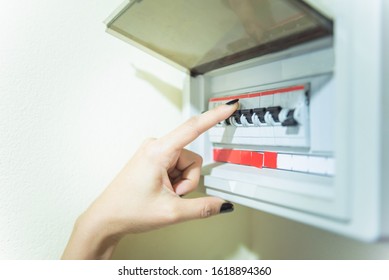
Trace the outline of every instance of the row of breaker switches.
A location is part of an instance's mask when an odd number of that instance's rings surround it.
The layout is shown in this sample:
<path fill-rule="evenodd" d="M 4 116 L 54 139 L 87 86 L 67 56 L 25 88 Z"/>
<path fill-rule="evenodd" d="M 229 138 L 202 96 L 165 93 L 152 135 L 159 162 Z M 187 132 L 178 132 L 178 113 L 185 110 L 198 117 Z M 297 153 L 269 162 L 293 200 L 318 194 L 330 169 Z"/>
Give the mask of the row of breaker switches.
<path fill-rule="evenodd" d="M 298 147 L 310 147 L 309 126 L 309 85 L 297 85 L 293 86 L 262 91 L 245 93 L 234 95 L 215 97 L 210 98 L 208 106 L 209 110 L 233 100 L 239 99 L 239 108 L 231 116 L 217 124 L 208 131 L 209 138 L 212 143 L 235 145 L 256 145 Z"/>
<path fill-rule="evenodd" d="M 301 111 L 302 106 L 294 109 L 283 108 L 280 106 L 275 106 L 273 107 L 261 108 L 247 109 L 243 109 L 235 111 L 230 117 L 223 122 L 219 123 L 219 126 L 227 125 L 228 126 L 230 125 L 239 127 L 240 126 L 246 127 L 253 126 L 273 126 L 277 125 L 288 126 L 296 126 L 302 123 L 301 116 Z"/>

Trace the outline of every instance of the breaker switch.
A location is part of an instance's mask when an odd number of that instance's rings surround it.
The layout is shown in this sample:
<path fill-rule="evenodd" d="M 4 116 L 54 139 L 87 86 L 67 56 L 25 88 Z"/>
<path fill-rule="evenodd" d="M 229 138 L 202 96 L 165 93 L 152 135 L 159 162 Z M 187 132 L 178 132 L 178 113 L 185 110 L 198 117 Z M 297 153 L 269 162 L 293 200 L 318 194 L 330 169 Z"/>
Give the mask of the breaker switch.
<path fill-rule="evenodd" d="M 293 110 L 288 110 L 288 112 L 286 114 L 285 118 L 282 119 L 282 126 L 297 126 L 298 124 L 298 123 L 294 117 L 295 109 L 291 109 Z"/>
<path fill-rule="evenodd" d="M 240 120 L 243 126 L 247 127 L 248 126 L 253 126 L 252 116 L 252 112 L 254 112 L 250 109 L 241 109 L 240 112 L 241 113 Z"/>
<path fill-rule="evenodd" d="M 238 126 L 242 126 L 242 124 L 240 118 L 241 115 L 240 110 L 235 111 L 231 116 L 230 115 L 229 122 L 232 124 L 230 125 Z"/>
<path fill-rule="evenodd" d="M 240 110 L 242 115 L 244 115 L 248 122 L 251 124 L 254 122 L 252 122 L 252 118 L 253 110 L 251 109 L 243 109 L 241 110 Z"/>
<path fill-rule="evenodd" d="M 279 117 L 279 115 L 282 109 L 280 106 L 276 106 L 272 107 L 268 107 L 267 110 L 270 114 L 272 118 L 274 121 L 275 122 L 280 122 Z"/>
<path fill-rule="evenodd" d="M 252 123 L 258 126 L 260 126 L 266 123 L 265 118 L 266 108 L 256 108 L 252 109 Z"/>

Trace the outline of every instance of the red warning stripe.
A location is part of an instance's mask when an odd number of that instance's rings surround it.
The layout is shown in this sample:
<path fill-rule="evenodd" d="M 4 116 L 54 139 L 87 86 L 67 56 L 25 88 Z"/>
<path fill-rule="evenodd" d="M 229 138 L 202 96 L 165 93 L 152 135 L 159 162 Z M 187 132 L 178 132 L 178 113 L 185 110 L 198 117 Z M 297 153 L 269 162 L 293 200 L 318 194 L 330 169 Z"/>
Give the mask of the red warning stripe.
<path fill-rule="evenodd" d="M 224 162 L 237 164 L 249 166 L 253 166 L 258 168 L 262 168 L 264 163 L 264 154 L 260 152 L 250 151 L 245 150 L 223 149 L 213 149 L 213 157 L 214 161 L 219 162 Z"/>
<path fill-rule="evenodd" d="M 221 97 L 217 97 L 209 99 L 209 102 L 224 101 L 236 99 L 241 99 L 257 97 L 262 96 L 271 95 L 288 92 L 293 91 L 302 90 L 306 89 L 304 85 L 297 85 L 299 86 L 295 86 L 284 88 L 266 91 L 258 92 L 247 94 L 247 93 L 239 95 Z"/>
<path fill-rule="evenodd" d="M 269 168 L 277 168 L 277 153 L 275 152 L 264 152 L 264 162 L 263 166 Z"/>

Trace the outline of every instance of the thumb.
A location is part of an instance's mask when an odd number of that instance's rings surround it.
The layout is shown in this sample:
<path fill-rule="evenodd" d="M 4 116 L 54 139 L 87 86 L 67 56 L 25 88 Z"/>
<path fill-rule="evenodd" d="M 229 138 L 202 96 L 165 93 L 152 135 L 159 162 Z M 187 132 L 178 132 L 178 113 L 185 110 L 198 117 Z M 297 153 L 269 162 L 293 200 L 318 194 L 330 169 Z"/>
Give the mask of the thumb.
<path fill-rule="evenodd" d="M 182 221 L 205 218 L 221 213 L 225 213 L 232 212 L 234 208 L 233 204 L 222 199 L 215 197 L 199 197 L 201 198 L 187 199 L 179 199 L 177 207 L 180 214 L 180 218 Z"/>

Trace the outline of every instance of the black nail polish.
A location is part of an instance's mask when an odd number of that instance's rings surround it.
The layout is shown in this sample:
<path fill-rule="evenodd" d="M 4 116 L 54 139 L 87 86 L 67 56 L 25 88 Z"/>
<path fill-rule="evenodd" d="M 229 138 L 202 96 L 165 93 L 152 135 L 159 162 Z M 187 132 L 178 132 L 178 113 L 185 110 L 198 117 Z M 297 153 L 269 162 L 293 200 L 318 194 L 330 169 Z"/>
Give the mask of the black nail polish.
<path fill-rule="evenodd" d="M 224 203 L 223 203 L 220 209 L 220 213 L 225 213 L 232 212 L 234 209 L 234 205 L 232 203 L 226 202 Z"/>
<path fill-rule="evenodd" d="M 232 100 L 226 103 L 226 105 L 232 105 L 238 102 L 239 100 L 240 99 L 236 99 Z"/>

